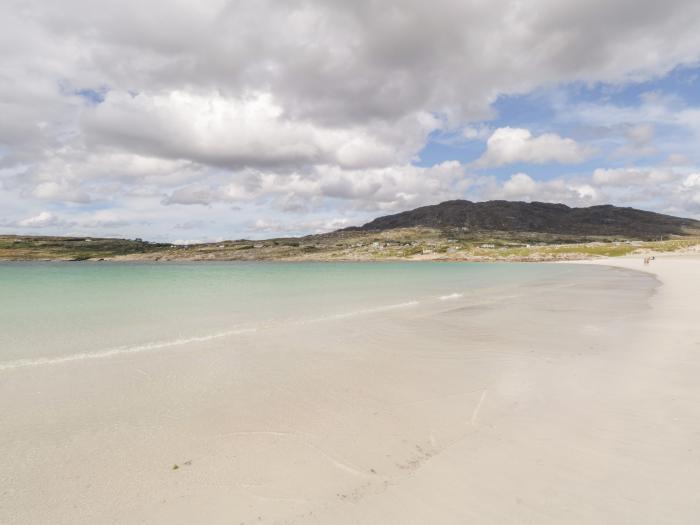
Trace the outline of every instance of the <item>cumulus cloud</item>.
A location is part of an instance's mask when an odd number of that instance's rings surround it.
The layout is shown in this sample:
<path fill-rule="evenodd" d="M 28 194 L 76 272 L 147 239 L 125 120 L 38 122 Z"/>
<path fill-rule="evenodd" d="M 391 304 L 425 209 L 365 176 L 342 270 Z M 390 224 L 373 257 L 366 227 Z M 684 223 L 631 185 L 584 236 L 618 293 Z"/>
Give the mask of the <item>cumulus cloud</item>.
<path fill-rule="evenodd" d="M 280 174 L 267 172 L 251 172 L 232 181 L 206 186 L 194 184 L 178 188 L 164 198 L 163 203 L 170 205 L 211 205 L 218 202 L 234 203 L 239 202 L 264 202 L 284 211 L 308 211 L 304 204 L 324 201 L 329 199 L 343 202 L 356 209 L 392 211 L 412 206 L 416 206 L 459 196 L 468 188 L 471 180 L 465 172 L 465 168 L 458 161 L 448 161 L 431 167 L 418 167 L 413 165 L 393 166 L 385 168 L 350 170 L 333 165 L 316 166 L 310 171 L 303 173 Z"/>
<path fill-rule="evenodd" d="M 492 131 L 489 127 L 484 125 L 478 126 L 466 126 L 461 130 L 461 135 L 464 139 L 471 140 L 484 140 L 488 138 L 492 132 Z"/>
<path fill-rule="evenodd" d="M 17 226 L 25 228 L 42 228 L 59 225 L 63 223 L 57 216 L 50 212 L 43 211 L 38 214 L 21 220 L 17 222 Z"/>
<path fill-rule="evenodd" d="M 691 173 L 683 180 L 680 192 L 681 201 L 678 207 L 682 209 L 689 209 L 696 213 L 700 214 L 700 173 Z"/>
<path fill-rule="evenodd" d="M 241 206 L 246 222 L 268 204 L 275 222 L 281 214 L 315 210 L 393 210 L 466 194 L 474 179 L 459 163 L 420 167 L 414 164 L 430 136 L 442 132 L 459 134 L 463 142 L 488 139 L 486 152 L 478 164 L 484 168 L 517 162 L 574 164 L 588 157 L 588 149 L 572 139 L 550 133 L 534 136 L 527 129 L 501 128 L 495 131 L 474 122 L 494 117 L 493 102 L 501 95 L 526 93 L 539 87 L 579 81 L 621 83 L 658 76 L 700 58 L 699 3 L 689 0 L 640 0 L 571 2 L 506 0 L 467 2 L 453 0 L 389 2 L 380 6 L 371 0 L 283 2 L 260 0 L 103 1 L 65 0 L 59 3 L 27 0 L 19 6 L 11 2 L 0 3 L 0 46 L 5 74 L 0 74 L 0 198 L 4 223 L 26 220 L 27 210 L 59 209 L 69 223 L 89 225 L 95 205 L 112 207 L 129 218 L 90 224 L 131 224 L 166 237 L 172 224 L 182 224 L 180 204 L 207 216 L 196 219 L 227 232 L 231 205 Z M 663 118 L 700 131 L 700 111 L 689 108 L 673 113 L 663 101 L 648 99 L 645 117 L 618 108 L 614 118 L 629 124 L 628 143 L 636 152 L 647 151 L 654 138 L 652 127 Z M 503 189 L 507 194 L 532 193 L 522 176 Z M 588 119 L 605 118 L 591 110 Z"/>
<path fill-rule="evenodd" d="M 669 152 L 676 155 L 687 155 L 695 152 L 694 144 L 700 137 L 700 110 L 675 96 L 653 91 L 643 93 L 635 100 L 624 103 L 598 102 L 579 102 L 567 101 L 558 104 L 557 111 L 561 114 L 559 118 L 565 118 L 596 130 L 604 130 L 622 135 L 627 140 L 614 152 L 612 156 L 642 156 L 655 154 L 664 142 L 656 131 L 662 128 L 677 140 L 673 146 L 685 150 Z"/>
<path fill-rule="evenodd" d="M 0 183 L 5 190 L 16 191 L 25 199 L 32 198 L 43 201 L 84 204 L 96 201 L 114 199 L 122 195 L 146 194 L 149 187 L 160 187 L 177 186 L 183 183 L 203 176 L 203 169 L 189 161 L 165 159 L 131 153 L 99 152 L 91 153 L 82 148 L 63 148 L 49 155 L 39 163 L 23 166 L 0 178 Z"/>
<path fill-rule="evenodd" d="M 298 234 L 307 232 L 316 234 L 328 232 L 353 225 L 349 218 L 331 218 L 329 219 L 319 219 L 311 221 L 272 221 L 265 219 L 258 219 L 250 225 L 250 230 L 258 233 L 269 234 L 279 233 L 290 234 Z"/>
<path fill-rule="evenodd" d="M 683 185 L 685 188 L 694 189 L 696 188 L 700 190 L 700 173 L 694 173 L 687 176 L 683 181 Z"/>
<path fill-rule="evenodd" d="M 593 180 L 596 184 L 611 186 L 637 186 L 652 187 L 655 185 L 669 182 L 679 179 L 679 174 L 670 169 L 648 168 L 615 168 L 611 169 L 596 169 L 593 174 Z"/>
<path fill-rule="evenodd" d="M 553 162 L 568 164 L 578 163 L 584 161 L 588 153 L 587 149 L 570 138 L 563 138 L 556 134 L 546 133 L 535 137 L 528 129 L 505 127 L 495 130 L 487 140 L 487 148 L 483 155 L 474 163 L 476 167 L 491 167 L 517 163 L 526 163 L 543 164 Z"/>
<path fill-rule="evenodd" d="M 655 133 L 655 129 L 653 125 L 648 123 L 640 123 L 638 124 L 630 124 L 625 131 L 627 142 L 613 151 L 613 157 L 641 157 L 653 155 L 658 151 L 653 142 Z"/>
<path fill-rule="evenodd" d="M 202 205 L 209 205 L 217 200 L 216 192 L 210 188 L 204 187 L 197 185 L 190 185 L 175 190 L 170 194 L 163 198 L 163 204 L 168 205 L 176 204 L 189 205 L 201 204 Z"/>
<path fill-rule="evenodd" d="M 61 181 L 48 181 L 38 183 L 31 192 L 32 196 L 42 200 L 81 203 L 88 203 L 91 199 L 87 193 L 69 183 Z"/>
<path fill-rule="evenodd" d="M 408 160 L 438 123 L 426 113 L 407 115 L 398 122 L 401 133 L 380 123 L 369 126 L 328 127 L 305 119 L 291 118 L 272 94 L 259 92 L 240 97 L 226 97 L 217 92 L 198 93 L 174 91 L 163 95 L 131 94 L 123 92 L 109 92 L 102 103 L 84 111 L 82 121 L 85 131 L 92 141 L 129 151 L 175 159 L 184 158 L 201 163 L 235 170 L 247 167 L 283 167 L 331 163 L 350 168 L 381 166 Z"/>
<path fill-rule="evenodd" d="M 640 124 L 630 128 L 627 133 L 627 135 L 633 144 L 639 147 L 643 147 L 648 145 L 654 135 L 654 127 L 649 124 Z"/>
<path fill-rule="evenodd" d="M 482 179 L 476 190 L 479 197 L 490 199 L 555 202 L 568 204 L 574 206 L 588 206 L 602 203 L 605 197 L 604 192 L 589 181 L 585 179 L 558 178 L 546 181 L 538 181 L 524 173 L 516 173 L 500 184 L 491 178 Z"/>
<path fill-rule="evenodd" d="M 502 180 L 489 176 L 477 178 L 469 190 L 468 197 L 474 200 L 499 199 L 564 203 L 570 206 L 587 206 L 614 203 L 621 206 L 629 206 L 683 216 L 700 218 L 700 173 L 688 172 L 682 168 L 654 167 L 641 167 L 639 168 L 617 168 L 597 169 L 587 174 L 557 176 L 547 180 L 538 180 L 525 173 L 516 173 Z"/>
<path fill-rule="evenodd" d="M 503 195 L 508 198 L 524 198 L 530 200 L 537 190 L 537 183 L 529 175 L 522 173 L 512 175 L 503 185 L 502 190 Z"/>

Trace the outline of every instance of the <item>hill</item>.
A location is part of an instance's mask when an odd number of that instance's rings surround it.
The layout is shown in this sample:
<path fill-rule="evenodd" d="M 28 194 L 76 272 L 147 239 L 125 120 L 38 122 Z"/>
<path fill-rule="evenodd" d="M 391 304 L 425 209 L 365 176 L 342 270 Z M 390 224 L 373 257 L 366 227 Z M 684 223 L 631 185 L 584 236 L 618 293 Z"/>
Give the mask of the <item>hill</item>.
<path fill-rule="evenodd" d="M 363 226 L 303 237 L 256 240 L 243 239 L 177 246 L 134 239 L 0 235 L 0 261 L 95 261 L 112 260 L 153 261 L 272 260 L 358 261 L 427 259 L 475 261 L 508 260 L 530 261 L 589 258 L 655 251 L 695 250 L 700 248 L 700 221 L 609 205 L 584 208 L 571 208 L 562 204 L 532 203 L 497 201 L 474 203 L 461 199 L 375 219 Z"/>
<path fill-rule="evenodd" d="M 392 215 L 380 217 L 360 227 L 350 230 L 375 231 L 420 227 L 440 229 L 458 229 L 471 232 L 530 232 L 576 236 L 619 236 L 636 239 L 656 239 L 662 236 L 677 235 L 696 235 L 700 233 L 700 221 L 629 208 L 604 205 L 579 208 L 572 208 L 565 205 L 539 202 L 521 202 L 501 201 L 472 202 L 464 200 L 453 200 Z"/>

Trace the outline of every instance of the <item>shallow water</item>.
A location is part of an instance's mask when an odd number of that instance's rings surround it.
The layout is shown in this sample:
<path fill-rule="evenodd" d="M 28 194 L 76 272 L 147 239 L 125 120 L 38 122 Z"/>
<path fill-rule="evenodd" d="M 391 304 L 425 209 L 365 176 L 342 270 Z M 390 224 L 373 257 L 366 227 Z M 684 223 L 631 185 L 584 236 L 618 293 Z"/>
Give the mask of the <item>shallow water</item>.
<path fill-rule="evenodd" d="M 371 314 L 398 308 L 414 308 L 443 301 L 461 301 L 506 293 L 513 288 L 566 279 L 602 270 L 558 265 L 472 263 L 400 263 L 197 263 L 175 264 L 125 263 L 33 263 L 0 265 L 0 369 L 159 349 L 212 339 L 224 338 L 283 324 L 293 324 L 363 314 Z"/>
<path fill-rule="evenodd" d="M 415 523 L 394 509 L 393 518 L 366 519 L 376 496 L 392 496 L 399 487 L 409 487 L 397 504 L 401 511 L 421 502 L 423 490 L 411 492 L 411 480 L 421 478 L 460 505 L 461 523 L 470 522 L 470 509 L 521 516 L 513 503 L 525 484 L 541 496 L 568 473 L 565 484 L 577 483 L 581 473 L 598 489 L 598 474 L 618 464 L 597 437 L 625 417 L 635 436 L 654 435 L 645 419 L 637 427 L 636 400 L 624 396 L 636 371 L 655 280 L 647 274 L 599 267 L 560 265 L 402 263 L 398 264 L 276 264 L 98 265 L 70 264 L 1 266 L 2 311 L 25 323 L 23 331 L 1 314 L 3 363 L 0 372 L 0 409 L 4 424 L 0 439 L 0 485 L 9 488 L 0 510 L 0 523 L 97 523 L 309 523 L 309 513 L 329 512 L 320 523 Z M 498 494 L 513 481 L 507 492 L 511 507 L 483 505 L 495 487 Z M 571 450 L 594 450 L 599 462 Z M 643 445 L 635 457 L 648 458 Z M 419 522 L 429 523 L 432 510 Z"/>

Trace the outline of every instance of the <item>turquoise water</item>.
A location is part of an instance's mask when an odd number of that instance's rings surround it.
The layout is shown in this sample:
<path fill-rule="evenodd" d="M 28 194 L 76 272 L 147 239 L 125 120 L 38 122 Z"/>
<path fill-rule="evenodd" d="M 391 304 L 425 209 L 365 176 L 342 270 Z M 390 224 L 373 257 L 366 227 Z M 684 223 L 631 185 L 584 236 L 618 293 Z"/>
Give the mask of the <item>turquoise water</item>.
<path fill-rule="evenodd" d="M 397 308 L 412 308 L 432 302 L 487 293 L 573 271 L 571 267 L 554 265 L 469 263 L 397 263 L 28 263 L 0 265 L 0 368 L 114 352 L 137 351 L 232 335 L 240 331 L 258 330 L 266 326 L 377 312 Z"/>

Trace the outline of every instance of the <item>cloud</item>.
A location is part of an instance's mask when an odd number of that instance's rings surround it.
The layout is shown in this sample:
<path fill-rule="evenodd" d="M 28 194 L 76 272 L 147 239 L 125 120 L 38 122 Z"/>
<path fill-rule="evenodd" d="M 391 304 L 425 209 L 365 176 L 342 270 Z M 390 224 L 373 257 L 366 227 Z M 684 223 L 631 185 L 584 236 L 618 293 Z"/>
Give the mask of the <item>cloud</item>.
<path fill-rule="evenodd" d="M 408 115 L 399 122 L 401 133 L 380 123 L 370 126 L 333 127 L 290 116 L 271 93 L 257 92 L 240 97 L 224 96 L 217 92 L 196 92 L 174 91 L 164 94 L 132 94 L 114 91 L 107 94 L 103 103 L 83 111 L 82 124 L 85 132 L 94 143 L 151 156 L 174 159 L 185 158 L 198 163 L 235 170 L 251 167 L 262 168 L 286 168 L 314 164 L 333 164 L 350 168 L 381 166 L 408 160 L 437 124 L 436 120 L 422 113 Z"/>
<path fill-rule="evenodd" d="M 581 163 L 589 153 L 587 149 L 570 138 L 563 138 L 556 134 L 548 133 L 534 137 L 528 129 L 505 127 L 495 130 L 487 141 L 487 148 L 483 155 L 474 163 L 476 167 L 493 167 L 516 163 L 525 163 L 542 164 L 554 162 L 568 164 Z"/>
<path fill-rule="evenodd" d="M 511 176 L 503 185 L 502 191 L 504 196 L 508 198 L 523 198 L 530 199 L 530 195 L 534 195 L 537 190 L 537 185 L 536 181 L 526 174 L 522 173 L 518 173 Z"/>
<path fill-rule="evenodd" d="M 21 220 L 16 223 L 17 226 L 25 228 L 42 228 L 64 224 L 58 217 L 51 213 L 46 211 L 43 211 L 34 216 Z"/>
<path fill-rule="evenodd" d="M 471 2 L 450 0 L 390 2 L 377 17 L 377 2 L 241 0 L 177 1 L 104 0 L 97 9 L 88 0 L 25 1 L 20 9 L 13 2 L 0 3 L 0 47 L 5 75 L 0 75 L 0 197 L 5 223 L 24 220 L 28 210 L 59 209 L 66 223 L 89 224 L 95 206 L 111 207 L 130 224 L 158 236 L 169 236 L 186 203 L 205 225 L 229 232 L 230 205 L 240 206 L 247 225 L 263 206 L 276 222 L 286 214 L 393 210 L 465 194 L 474 179 L 459 163 L 417 167 L 414 163 L 430 138 L 440 133 L 460 135 L 462 143 L 486 138 L 491 129 L 477 123 L 494 116 L 493 104 L 499 97 L 572 82 L 620 84 L 662 76 L 680 64 L 693 64 L 700 56 L 700 36 L 695 22 L 700 16 L 700 4 L 691 0 L 639 0 L 571 2 L 502 0 Z M 662 121 L 700 132 L 700 111 L 690 107 L 675 111 L 670 101 L 649 96 L 641 113 L 637 108 L 580 108 L 577 118 L 629 124 L 628 150 L 620 149 L 621 156 L 640 155 L 658 142 Z M 501 128 L 491 134 L 481 167 L 502 166 L 513 162 L 574 164 L 588 157 L 584 145 L 552 133 L 534 136 L 527 129 Z M 526 192 L 526 181 L 515 179 L 504 192 Z"/>
<path fill-rule="evenodd" d="M 59 202 L 88 203 L 91 199 L 88 194 L 83 191 L 79 188 L 63 182 L 48 181 L 37 184 L 32 191 L 31 194 L 38 199 Z"/>
<path fill-rule="evenodd" d="M 692 147 L 693 143 L 691 139 L 696 140 L 700 137 L 700 110 L 676 96 L 652 91 L 640 93 L 639 97 L 624 103 L 598 102 L 578 102 L 566 100 L 558 104 L 559 119 L 576 122 L 581 126 L 588 126 L 600 129 L 615 130 L 625 136 L 628 144 L 622 145 L 623 153 L 633 154 L 637 150 L 642 149 L 641 154 L 651 154 L 661 141 L 657 133 L 657 129 L 662 129 L 667 133 L 674 132 L 682 147 Z"/>
<path fill-rule="evenodd" d="M 330 219 L 321 219 L 310 221 L 272 221 L 265 219 L 258 219 L 250 225 L 250 230 L 257 233 L 270 234 L 282 233 L 285 234 L 298 234 L 306 232 L 317 234 L 332 231 L 353 225 L 353 223 L 347 218 L 332 218 Z"/>
<path fill-rule="evenodd" d="M 475 189 L 480 198 L 487 199 L 497 199 L 564 203 L 574 206 L 588 206 L 603 203 L 605 194 L 591 182 L 584 179 L 574 179 L 565 177 L 544 181 L 537 181 L 525 173 L 517 173 L 500 183 L 491 178 L 482 179 Z"/>
<path fill-rule="evenodd" d="M 461 134 L 462 138 L 469 140 L 485 140 L 492 134 L 492 130 L 487 126 L 482 125 L 478 126 L 466 126 L 461 130 Z"/>
<path fill-rule="evenodd" d="M 678 179 L 679 175 L 671 169 L 645 168 L 615 168 L 611 169 L 595 169 L 593 175 L 593 181 L 597 184 L 611 186 L 637 186 L 652 187 L 655 185 L 674 181 Z"/>
<path fill-rule="evenodd" d="M 679 192 L 680 196 L 677 208 L 690 210 L 696 213 L 700 214 L 700 173 L 690 173 L 683 181 Z"/>
<path fill-rule="evenodd" d="M 657 147 L 652 143 L 655 132 L 654 126 L 648 123 L 630 124 L 625 131 L 625 135 L 627 139 L 627 143 L 615 149 L 612 154 L 613 157 L 641 157 L 654 155 L 657 151 Z"/>
<path fill-rule="evenodd" d="M 72 148 L 66 147 L 52 154 L 39 163 L 20 167 L 3 178 L 0 172 L 0 182 L 5 190 L 18 192 L 25 199 L 33 198 L 42 201 L 61 203 L 85 204 L 97 201 L 111 200 L 127 195 L 133 196 L 149 193 L 149 187 L 176 187 L 187 181 L 201 178 L 204 174 L 202 167 L 187 161 L 166 159 L 129 153 L 103 152 L 91 153 L 82 148 Z"/>
<path fill-rule="evenodd" d="M 199 204 L 204 205 L 208 205 L 217 200 L 216 192 L 209 188 L 196 185 L 181 187 L 165 197 L 162 202 L 166 205 L 178 204 L 187 205 L 194 205 Z"/>
<path fill-rule="evenodd" d="M 467 188 L 471 180 L 465 173 L 465 168 L 458 161 L 448 161 L 428 168 L 409 165 L 350 170 L 331 165 L 318 166 L 305 173 L 279 174 L 268 172 L 255 172 L 208 186 L 194 184 L 178 188 L 164 198 L 163 203 L 169 205 L 210 205 L 218 203 L 256 202 L 269 204 L 281 211 L 308 212 L 311 205 L 319 206 L 330 201 L 339 201 L 358 209 L 391 211 L 457 197 Z"/>
<path fill-rule="evenodd" d="M 648 145 L 652 139 L 654 135 L 654 127 L 649 124 L 640 124 L 630 128 L 627 133 L 630 140 L 634 145 L 642 147 Z"/>
<path fill-rule="evenodd" d="M 700 190 L 700 173 L 694 173 L 687 176 L 683 181 L 682 185 L 686 188 L 692 189 L 696 189 Z"/>
<path fill-rule="evenodd" d="M 516 173 L 503 180 L 499 180 L 492 176 L 478 177 L 469 189 L 466 197 L 472 200 L 499 199 L 563 203 L 575 207 L 614 203 L 620 206 L 628 206 L 682 216 L 700 218 L 700 173 L 687 171 L 683 168 L 676 168 L 647 166 L 638 168 L 611 168 L 597 169 L 588 174 L 558 176 L 547 180 L 538 180 L 525 173 Z"/>

